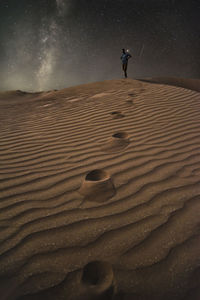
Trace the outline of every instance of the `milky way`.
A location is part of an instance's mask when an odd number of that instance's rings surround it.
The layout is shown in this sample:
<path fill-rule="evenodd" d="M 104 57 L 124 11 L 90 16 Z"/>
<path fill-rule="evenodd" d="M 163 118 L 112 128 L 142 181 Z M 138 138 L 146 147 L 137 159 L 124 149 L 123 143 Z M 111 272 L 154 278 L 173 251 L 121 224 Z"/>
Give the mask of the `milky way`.
<path fill-rule="evenodd" d="M 56 64 L 56 60 L 59 59 L 59 54 L 60 44 L 62 40 L 62 35 L 63 33 L 58 21 L 59 18 L 63 18 L 66 13 L 67 2 L 63 0 L 56 0 L 56 6 L 55 15 L 48 18 L 47 22 L 42 25 L 40 32 L 40 39 L 41 43 L 40 54 L 40 60 L 41 62 L 39 66 L 38 72 L 36 73 L 37 79 L 37 85 L 39 90 L 48 89 L 51 85 L 51 78 L 55 72 Z"/>
<path fill-rule="evenodd" d="M 130 49 L 132 56 L 129 65 L 129 76 L 136 78 L 156 76 L 174 76 L 200 78 L 200 62 L 199 53 L 200 49 L 199 38 L 200 26 L 199 19 L 200 5 L 199 1 L 157 0 L 114 0 L 103 0 L 99 1 L 89 0 L 26 0 L 15 1 L 11 0 L 1 0 L 0 7 L 0 90 L 18 89 L 36 91 L 62 88 L 83 83 L 118 78 L 122 77 L 120 57 L 122 48 Z"/>

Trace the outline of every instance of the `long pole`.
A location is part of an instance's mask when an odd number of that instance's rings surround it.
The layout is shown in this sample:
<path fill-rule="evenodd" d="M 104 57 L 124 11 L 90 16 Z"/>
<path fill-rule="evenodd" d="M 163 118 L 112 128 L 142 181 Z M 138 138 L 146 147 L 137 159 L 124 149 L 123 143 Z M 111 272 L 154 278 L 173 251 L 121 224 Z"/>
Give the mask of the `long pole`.
<path fill-rule="evenodd" d="M 139 59 L 141 59 L 144 49 L 144 45 L 143 43 L 141 50 L 140 49 Z"/>

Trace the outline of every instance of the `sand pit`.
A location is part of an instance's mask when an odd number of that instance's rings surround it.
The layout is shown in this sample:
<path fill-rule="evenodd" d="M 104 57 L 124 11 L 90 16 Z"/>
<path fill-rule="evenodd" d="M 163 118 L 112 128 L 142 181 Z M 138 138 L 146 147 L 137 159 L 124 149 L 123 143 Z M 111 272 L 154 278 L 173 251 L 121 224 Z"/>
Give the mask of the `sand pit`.
<path fill-rule="evenodd" d="M 129 144 L 130 142 L 129 136 L 127 132 L 125 132 L 121 131 L 123 132 L 118 132 L 114 133 L 110 139 L 101 147 L 102 151 L 107 152 L 111 152 L 111 153 L 123 151 Z"/>
<path fill-rule="evenodd" d="M 198 92 L 181 87 L 137 81 L 130 79 L 121 79 L 94 83 L 60 90 L 30 94 L 19 91 L 0 93 L 0 295 L 1 300 L 39 300 L 67 300 L 125 299 L 150 300 L 199 300 L 200 290 L 200 261 L 199 257 L 200 237 L 200 96 Z"/>
<path fill-rule="evenodd" d="M 122 113 L 118 111 L 114 111 L 116 112 L 112 112 L 110 113 L 113 119 L 119 119 L 124 117 L 126 116 Z"/>
<path fill-rule="evenodd" d="M 106 172 L 103 170 L 97 169 L 88 173 L 85 178 L 79 190 L 79 193 L 83 195 L 86 201 L 89 200 L 87 201 L 103 202 L 111 198 L 115 195 L 116 192 L 110 175 Z"/>

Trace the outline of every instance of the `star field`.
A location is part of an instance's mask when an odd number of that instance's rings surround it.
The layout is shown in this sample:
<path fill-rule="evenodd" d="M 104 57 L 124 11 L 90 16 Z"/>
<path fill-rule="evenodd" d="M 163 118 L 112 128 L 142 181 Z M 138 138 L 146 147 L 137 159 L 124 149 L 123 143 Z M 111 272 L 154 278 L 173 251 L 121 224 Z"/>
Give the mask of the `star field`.
<path fill-rule="evenodd" d="M 199 55 L 200 45 L 199 40 L 200 24 L 199 20 L 200 6 L 200 1 L 156 0 L 106 0 L 99 1 L 91 0 L 24 0 L 18 1 L 2 0 L 0 4 L 0 90 L 13 89 L 36 90 L 42 90 L 65 87 L 82 83 L 122 77 L 120 58 L 122 48 L 130 49 L 133 58 L 130 63 L 128 76 L 136 78 L 158 76 L 174 76 L 198 78 L 200 74 L 200 60 Z"/>

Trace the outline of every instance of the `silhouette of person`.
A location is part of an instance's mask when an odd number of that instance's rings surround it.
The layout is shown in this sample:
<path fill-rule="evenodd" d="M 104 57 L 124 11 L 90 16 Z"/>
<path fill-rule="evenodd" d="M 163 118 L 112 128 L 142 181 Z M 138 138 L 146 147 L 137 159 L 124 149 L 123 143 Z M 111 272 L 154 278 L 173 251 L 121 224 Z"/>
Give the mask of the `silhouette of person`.
<path fill-rule="evenodd" d="M 125 49 L 122 49 L 122 53 L 121 57 L 122 63 L 122 68 L 124 72 L 125 78 L 127 78 L 127 74 L 128 60 L 132 57 L 128 52 L 128 50 L 126 53 Z"/>

